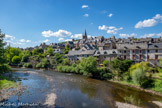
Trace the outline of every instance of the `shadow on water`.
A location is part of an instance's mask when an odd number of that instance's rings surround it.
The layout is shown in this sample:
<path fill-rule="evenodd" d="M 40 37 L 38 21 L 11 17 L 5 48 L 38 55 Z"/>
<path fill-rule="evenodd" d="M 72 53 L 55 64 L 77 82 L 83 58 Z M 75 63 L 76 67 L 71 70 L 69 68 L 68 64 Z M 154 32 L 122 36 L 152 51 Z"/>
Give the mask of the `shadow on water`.
<path fill-rule="evenodd" d="M 17 80 L 17 82 L 21 82 L 22 85 L 27 87 L 26 88 L 22 94 L 16 95 L 11 96 L 8 100 L 2 101 L 8 103 L 13 103 L 17 104 L 22 103 L 36 103 L 38 108 L 50 107 L 63 108 L 84 108 L 82 107 L 89 108 L 114 108 L 117 101 L 118 102 L 126 103 L 146 108 L 154 108 L 159 107 L 152 103 L 152 101 L 161 101 L 162 97 L 161 97 L 132 88 L 115 83 L 104 81 L 88 78 L 87 77 L 73 74 L 62 73 L 50 71 L 37 70 L 31 69 L 20 69 L 16 68 L 16 70 L 13 74 L 14 78 L 15 77 L 21 78 L 21 80 Z M 18 107 L 20 108 L 24 108 L 25 106 L 21 106 Z M 26 107 L 28 108 L 30 106 L 26 106 Z"/>

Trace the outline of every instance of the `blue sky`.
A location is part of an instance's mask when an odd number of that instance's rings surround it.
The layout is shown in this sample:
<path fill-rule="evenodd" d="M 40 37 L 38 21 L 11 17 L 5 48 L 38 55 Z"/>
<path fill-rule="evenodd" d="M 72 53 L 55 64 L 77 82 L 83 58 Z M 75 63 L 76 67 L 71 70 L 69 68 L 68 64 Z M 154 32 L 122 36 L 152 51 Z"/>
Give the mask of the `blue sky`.
<path fill-rule="evenodd" d="M 81 34 L 83 34 L 85 29 L 86 29 L 89 36 L 100 36 L 111 37 L 113 34 L 117 37 L 125 38 L 133 36 L 136 37 L 157 37 L 162 36 L 162 0 L 0 0 L 0 27 L 6 35 L 5 41 L 9 42 L 13 46 L 26 48 L 24 47 L 34 46 L 38 45 L 43 42 L 49 43 L 66 41 L 75 38 L 81 38 Z"/>

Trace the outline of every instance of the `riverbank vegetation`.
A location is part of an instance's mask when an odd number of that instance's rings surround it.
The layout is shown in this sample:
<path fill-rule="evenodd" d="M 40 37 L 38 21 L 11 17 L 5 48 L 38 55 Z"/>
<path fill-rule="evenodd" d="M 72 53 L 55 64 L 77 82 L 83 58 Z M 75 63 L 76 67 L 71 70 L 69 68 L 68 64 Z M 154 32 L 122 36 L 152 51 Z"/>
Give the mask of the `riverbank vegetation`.
<path fill-rule="evenodd" d="M 135 85 L 143 88 L 152 89 L 152 90 L 162 92 L 162 59 L 161 62 L 161 67 L 151 65 L 147 62 L 134 63 L 133 61 L 129 60 L 121 60 L 117 58 L 111 61 L 107 60 L 103 61 L 102 65 L 98 64 L 97 59 L 94 57 L 82 58 L 82 59 L 75 62 L 71 62 L 67 59 L 65 55 L 67 54 L 70 49 L 67 45 L 64 50 L 64 54 L 57 53 L 53 54 L 54 50 L 52 47 L 34 49 L 30 51 L 28 50 L 20 50 L 19 48 L 15 48 L 8 46 L 5 49 L 4 46 L 3 39 L 5 35 L 0 32 L 0 73 L 3 73 L 10 70 L 9 65 L 14 66 L 16 66 L 28 68 L 34 68 L 38 69 L 42 68 L 49 69 L 53 69 L 61 72 L 72 73 L 80 74 L 99 79 L 106 80 L 118 81 L 118 82 L 131 85 Z"/>
<path fill-rule="evenodd" d="M 103 62 L 104 66 L 99 66 L 99 64 L 97 64 L 96 58 L 92 57 L 87 57 L 89 58 L 83 58 L 79 61 L 74 64 L 70 64 L 66 65 L 65 64 L 57 66 L 57 70 L 61 72 L 68 72 L 80 74 L 89 76 L 100 79 L 116 81 L 123 84 L 132 85 L 138 86 L 145 89 L 150 89 L 155 91 L 162 92 L 162 78 L 161 74 L 162 74 L 162 67 L 152 66 L 147 62 L 133 63 L 133 61 L 129 60 L 121 60 L 117 58 L 112 61 L 108 61 L 106 60 Z M 153 76 L 157 75 L 156 76 L 156 77 Z"/>
<path fill-rule="evenodd" d="M 10 71 L 10 66 L 8 64 L 7 60 L 5 56 L 5 51 L 6 53 L 5 47 L 4 49 L 5 43 L 4 44 L 3 40 L 5 36 L 6 35 L 2 33 L 0 29 L 0 90 L 4 88 L 10 88 L 15 86 L 18 84 L 15 82 L 10 80 L 2 75 L 5 71 L 6 72 Z"/>

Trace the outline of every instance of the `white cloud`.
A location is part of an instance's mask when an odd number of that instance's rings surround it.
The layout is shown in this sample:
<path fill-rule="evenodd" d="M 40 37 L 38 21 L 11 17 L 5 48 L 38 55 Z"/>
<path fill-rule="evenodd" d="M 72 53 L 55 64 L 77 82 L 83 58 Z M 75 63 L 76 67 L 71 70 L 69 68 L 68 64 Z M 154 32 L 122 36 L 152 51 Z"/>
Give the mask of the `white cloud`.
<path fill-rule="evenodd" d="M 162 37 L 162 32 L 158 34 L 157 35 L 157 36 Z"/>
<path fill-rule="evenodd" d="M 145 35 L 141 36 L 142 38 L 151 37 L 157 36 L 160 37 L 162 36 L 162 32 L 160 33 L 155 34 L 157 33 L 144 34 Z"/>
<path fill-rule="evenodd" d="M 153 16 L 153 19 L 158 19 L 162 20 L 162 15 L 158 14 L 156 14 L 154 18 Z"/>
<path fill-rule="evenodd" d="M 9 35 L 5 35 L 5 39 L 8 40 L 14 40 L 16 38 L 13 36 Z"/>
<path fill-rule="evenodd" d="M 57 40 L 61 41 L 64 41 L 64 38 L 60 38 Z"/>
<path fill-rule="evenodd" d="M 25 42 L 25 39 L 21 39 L 18 41 L 22 42 Z"/>
<path fill-rule="evenodd" d="M 137 34 L 133 33 L 131 34 L 119 34 L 120 37 L 124 38 L 137 36 Z"/>
<path fill-rule="evenodd" d="M 46 31 L 43 31 L 42 34 L 44 37 L 49 37 L 53 36 L 58 37 L 63 37 L 70 36 L 72 33 L 68 31 L 60 29 L 58 31 L 54 32 L 50 30 Z"/>
<path fill-rule="evenodd" d="M 101 30 L 107 30 L 109 28 L 105 25 L 101 25 L 103 26 L 99 26 L 98 29 Z"/>
<path fill-rule="evenodd" d="M 46 43 L 50 41 L 50 40 L 47 39 L 42 42 L 45 42 Z"/>
<path fill-rule="evenodd" d="M 85 14 L 82 16 L 86 17 L 89 17 L 89 14 Z"/>
<path fill-rule="evenodd" d="M 82 5 L 82 8 L 88 8 L 90 6 L 86 5 Z"/>
<path fill-rule="evenodd" d="M 162 15 L 158 14 L 156 14 L 152 19 L 148 19 L 143 21 L 139 21 L 135 26 L 135 28 L 141 28 L 148 27 L 152 27 L 159 23 L 159 21 L 162 22 Z"/>
<path fill-rule="evenodd" d="M 31 42 L 31 40 L 26 40 L 27 43 Z"/>
<path fill-rule="evenodd" d="M 146 19 L 148 20 L 140 21 L 135 25 L 135 28 L 139 28 L 150 27 L 155 26 L 158 22 L 154 19 Z"/>
<path fill-rule="evenodd" d="M 123 29 L 123 27 L 117 28 L 113 26 L 109 26 L 103 25 L 98 27 L 99 30 L 103 30 L 107 31 L 108 34 L 117 34 L 118 31 Z"/>
<path fill-rule="evenodd" d="M 107 30 L 107 33 L 110 34 L 116 34 L 118 33 L 114 30 Z"/>
<path fill-rule="evenodd" d="M 32 41 L 30 40 L 21 39 L 18 41 L 23 42 L 27 42 L 28 43 Z"/>
<path fill-rule="evenodd" d="M 113 15 L 111 12 L 108 16 L 108 17 L 112 17 Z"/>
<path fill-rule="evenodd" d="M 70 37 L 72 38 L 81 39 L 82 38 L 82 34 L 75 34 Z"/>
<path fill-rule="evenodd" d="M 72 39 L 67 39 L 64 41 L 72 41 Z"/>

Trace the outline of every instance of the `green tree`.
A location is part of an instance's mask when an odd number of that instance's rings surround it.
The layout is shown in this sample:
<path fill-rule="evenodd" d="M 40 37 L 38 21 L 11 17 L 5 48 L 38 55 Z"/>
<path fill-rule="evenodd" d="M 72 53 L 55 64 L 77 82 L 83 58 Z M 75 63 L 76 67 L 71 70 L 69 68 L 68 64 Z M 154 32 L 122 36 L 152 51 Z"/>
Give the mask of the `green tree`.
<path fill-rule="evenodd" d="M 12 62 L 12 58 L 15 56 L 19 56 L 21 58 L 22 57 L 22 53 L 19 48 L 15 48 L 8 46 L 6 50 L 5 55 L 7 59 L 7 60 L 10 64 Z"/>
<path fill-rule="evenodd" d="M 32 55 L 34 55 L 43 54 L 44 52 L 45 51 L 41 48 L 37 48 L 39 49 L 35 49 L 32 51 Z"/>
<path fill-rule="evenodd" d="M 0 29 L 0 73 L 2 73 L 10 70 L 10 67 L 7 65 L 7 61 L 5 57 L 5 48 L 4 50 L 5 42 L 4 44 L 3 40 L 5 36 L 6 35 L 2 33 Z"/>
<path fill-rule="evenodd" d="M 55 56 L 56 62 L 58 64 L 62 63 L 63 61 L 63 55 L 58 53 L 57 53 L 53 56 Z"/>
<path fill-rule="evenodd" d="M 142 68 L 138 68 L 136 69 L 135 69 L 132 75 L 133 82 L 137 84 L 142 85 L 142 83 L 145 79 L 146 77 L 146 73 Z"/>
<path fill-rule="evenodd" d="M 95 75 L 97 71 L 97 66 L 96 68 L 97 63 L 96 58 L 91 56 L 87 58 L 82 58 L 79 64 L 78 65 L 79 70 L 80 68 L 80 73 L 83 73 L 81 74 L 86 75 L 91 74 L 92 76 L 96 76 Z"/>
<path fill-rule="evenodd" d="M 46 50 L 46 55 L 51 55 L 49 56 L 53 55 L 54 51 L 55 50 L 51 47 L 48 47 L 47 52 Z"/>
<path fill-rule="evenodd" d="M 63 60 L 63 64 L 66 65 L 70 65 L 70 61 L 66 58 L 64 59 Z"/>
<path fill-rule="evenodd" d="M 12 63 L 18 64 L 19 62 L 20 64 L 21 58 L 18 56 L 14 56 L 12 59 Z"/>
<path fill-rule="evenodd" d="M 64 53 L 67 54 L 68 54 L 68 53 L 70 50 L 69 46 L 67 44 L 65 47 Z"/>
<path fill-rule="evenodd" d="M 112 78 L 117 78 L 117 80 L 119 80 L 123 79 L 123 74 L 127 72 L 129 68 L 132 64 L 133 62 L 130 60 L 125 60 L 113 59 L 115 60 L 111 61 L 110 66 L 110 68 L 112 72 L 114 77 Z"/>
<path fill-rule="evenodd" d="M 104 66 L 108 66 L 110 62 L 111 61 L 105 60 L 104 59 L 103 64 Z"/>

